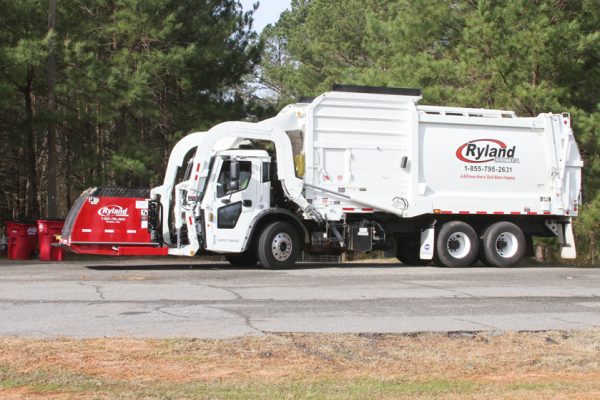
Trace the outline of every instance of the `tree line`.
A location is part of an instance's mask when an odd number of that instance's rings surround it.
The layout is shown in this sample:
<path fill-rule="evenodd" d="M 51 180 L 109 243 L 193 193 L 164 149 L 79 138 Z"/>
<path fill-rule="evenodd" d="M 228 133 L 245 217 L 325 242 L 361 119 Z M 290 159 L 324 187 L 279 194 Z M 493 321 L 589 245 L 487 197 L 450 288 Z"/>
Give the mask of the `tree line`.
<path fill-rule="evenodd" d="M 334 82 L 395 87 L 415 87 L 423 89 L 423 104 L 514 110 L 520 116 L 534 116 L 546 112 L 571 114 L 574 132 L 584 159 L 584 200 L 576 226 L 580 260 L 600 264 L 600 8 L 597 1 L 587 0 L 292 0 L 291 9 L 283 13 L 278 22 L 263 31 L 264 50 L 259 76 L 260 81 L 274 92 L 281 105 L 299 95 L 317 95 L 329 89 Z"/>
<path fill-rule="evenodd" d="M 252 10 L 245 12 L 237 1 L 231 0 L 1 0 L 0 5 L 0 147 L 0 218 L 64 217 L 72 202 L 84 188 L 97 185 L 112 185 L 132 187 L 150 187 L 160 183 L 172 144 L 190 131 L 203 130 L 221 121 L 244 118 L 252 111 L 243 94 L 243 78 L 252 72 L 260 59 L 261 47 L 257 34 L 252 30 Z"/>
<path fill-rule="evenodd" d="M 543 112 L 570 112 L 577 140 L 584 157 L 584 201 L 576 227 L 582 260 L 593 262 L 600 260 L 600 6 L 593 0 L 293 0 L 290 9 L 259 35 L 252 30 L 253 10 L 245 12 L 237 0 L 0 0 L 0 147 L 0 218 L 45 217 L 52 208 L 52 179 L 56 179 L 56 216 L 64 216 L 76 196 L 85 188 L 96 185 L 150 187 L 160 183 L 171 146 L 186 133 L 206 129 L 223 120 L 262 119 L 299 96 L 314 96 L 328 90 L 333 83 L 423 88 L 423 104 L 508 109 L 527 117 Z"/>

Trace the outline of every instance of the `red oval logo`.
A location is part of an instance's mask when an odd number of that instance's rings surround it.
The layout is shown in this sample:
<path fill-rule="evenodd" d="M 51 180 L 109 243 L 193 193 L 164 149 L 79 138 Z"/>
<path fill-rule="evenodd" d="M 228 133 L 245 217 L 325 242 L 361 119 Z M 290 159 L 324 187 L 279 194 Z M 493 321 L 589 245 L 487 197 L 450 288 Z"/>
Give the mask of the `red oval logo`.
<path fill-rule="evenodd" d="M 514 157 L 515 151 L 515 145 L 511 149 L 502 141 L 495 139 L 476 139 L 463 144 L 456 150 L 456 157 L 463 162 L 472 163 L 484 163 L 493 161 L 497 158 L 510 158 Z"/>

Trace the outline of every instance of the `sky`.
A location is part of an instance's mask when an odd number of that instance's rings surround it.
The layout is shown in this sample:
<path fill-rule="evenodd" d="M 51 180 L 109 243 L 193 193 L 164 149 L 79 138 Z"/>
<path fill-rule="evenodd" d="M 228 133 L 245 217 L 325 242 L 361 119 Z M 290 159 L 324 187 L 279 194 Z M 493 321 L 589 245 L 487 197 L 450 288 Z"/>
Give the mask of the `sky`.
<path fill-rule="evenodd" d="M 254 25 L 253 23 L 254 30 L 260 33 L 264 27 L 270 23 L 274 23 L 278 20 L 281 12 L 290 7 L 291 0 L 258 0 L 260 4 L 258 9 L 254 15 Z M 257 0 L 240 0 L 241 3 L 245 10 L 250 10 L 252 6 Z"/>

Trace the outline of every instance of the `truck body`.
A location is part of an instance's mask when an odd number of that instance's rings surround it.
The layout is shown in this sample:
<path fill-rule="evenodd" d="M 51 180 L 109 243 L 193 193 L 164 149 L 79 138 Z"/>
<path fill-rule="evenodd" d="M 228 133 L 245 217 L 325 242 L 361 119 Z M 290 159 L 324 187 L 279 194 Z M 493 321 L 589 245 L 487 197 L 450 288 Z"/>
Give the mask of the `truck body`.
<path fill-rule="evenodd" d="M 114 196 L 114 190 L 93 188 L 83 193 L 70 212 L 61 239 L 62 246 L 79 253 L 126 255 L 171 255 L 192 256 L 202 253 L 224 254 L 235 265 L 253 265 L 259 261 L 266 267 L 292 266 L 301 251 L 325 254 L 385 250 L 408 264 L 425 264 L 432 261 L 444 266 L 468 266 L 478 261 L 503 267 L 516 264 L 531 248 L 532 236 L 556 236 L 562 247 L 562 257 L 574 258 L 576 254 L 571 222 L 581 201 L 581 171 L 583 164 L 573 135 L 569 114 L 541 114 L 536 117 L 518 117 L 512 111 L 417 105 L 421 92 L 415 89 L 372 88 L 339 85 L 310 101 L 289 105 L 275 117 L 259 122 L 224 122 L 205 132 L 191 133 L 173 148 L 162 185 L 145 194 Z"/>

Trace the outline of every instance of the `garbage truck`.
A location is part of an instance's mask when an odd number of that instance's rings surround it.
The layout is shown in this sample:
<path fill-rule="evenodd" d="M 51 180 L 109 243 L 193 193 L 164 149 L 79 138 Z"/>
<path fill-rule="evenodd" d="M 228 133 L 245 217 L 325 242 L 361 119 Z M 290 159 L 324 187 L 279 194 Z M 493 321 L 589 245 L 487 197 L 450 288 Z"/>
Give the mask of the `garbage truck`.
<path fill-rule="evenodd" d="M 149 189 L 96 187 L 85 190 L 69 211 L 59 244 L 74 253 L 125 256 L 163 255 L 190 256 L 205 254 L 223 255 L 234 266 L 292 267 L 303 251 L 310 254 L 339 254 L 382 250 L 409 265 L 424 265 L 432 262 L 445 267 L 468 267 L 479 261 L 491 266 L 510 267 L 531 253 L 533 237 L 555 237 L 560 245 L 563 259 L 577 256 L 572 223 L 581 202 L 581 174 L 583 164 L 573 133 L 569 114 L 542 113 L 535 117 L 518 117 L 513 111 L 420 105 L 421 90 L 335 85 L 330 92 L 286 106 L 274 117 L 258 122 L 223 122 L 204 132 L 190 133 L 172 148 L 162 185 Z"/>

